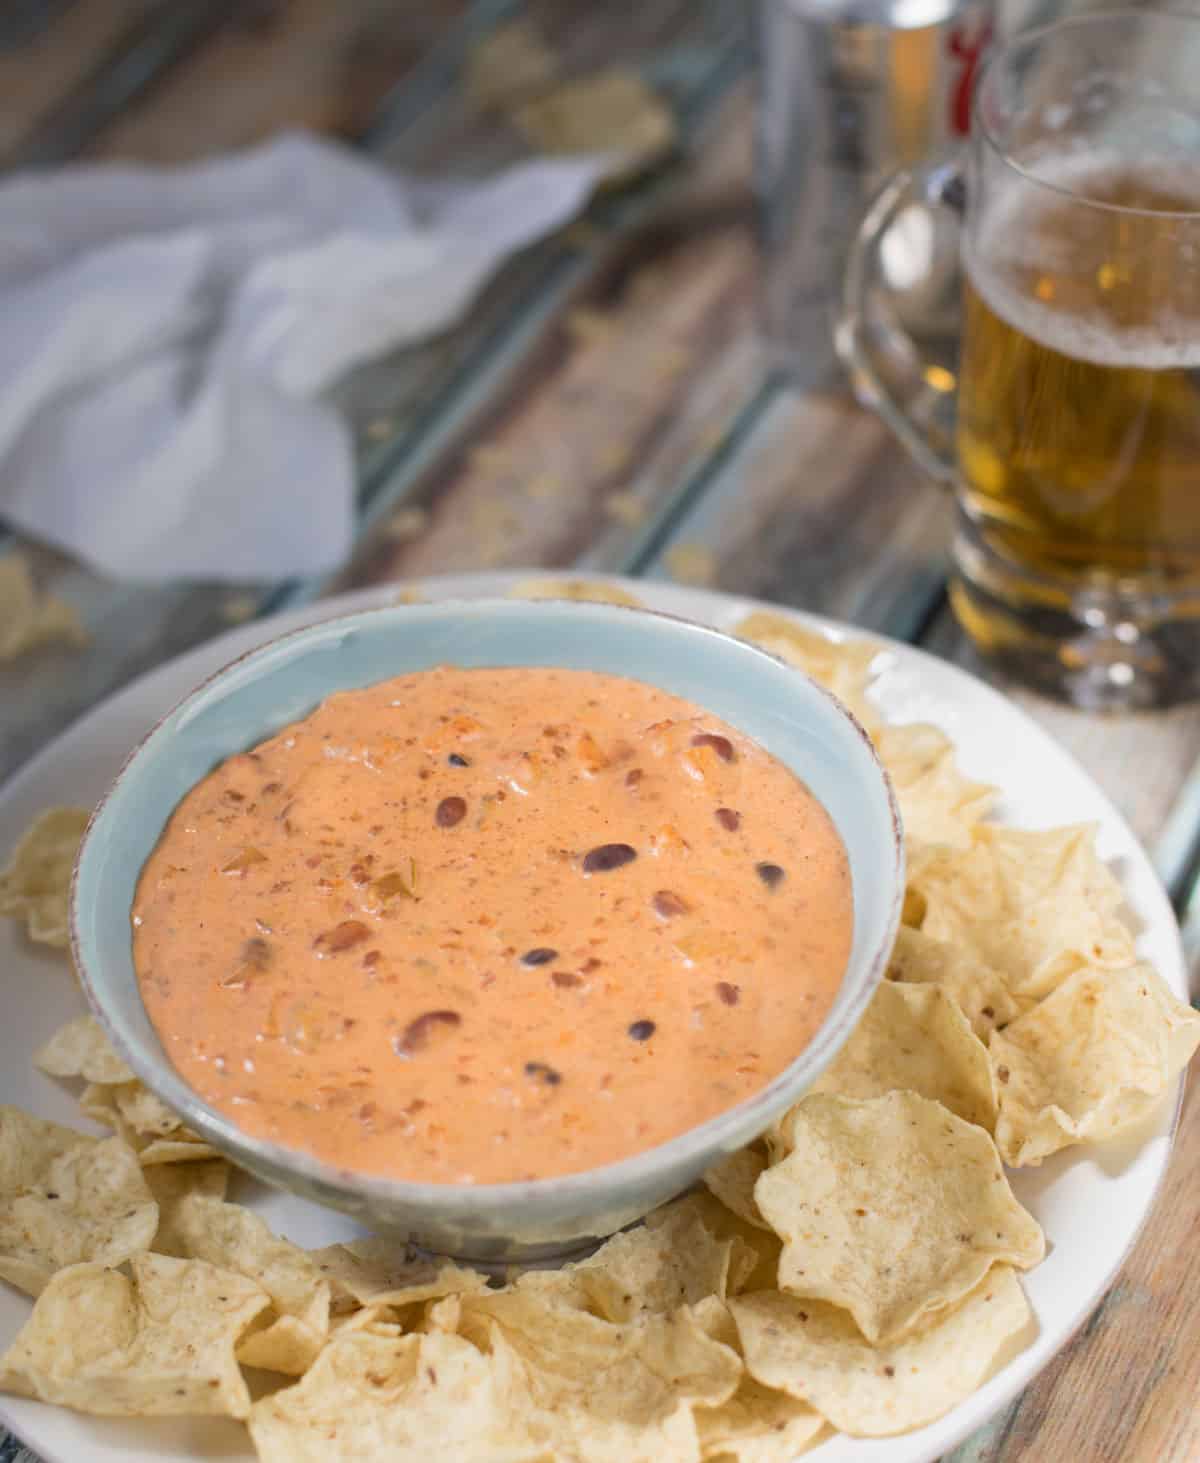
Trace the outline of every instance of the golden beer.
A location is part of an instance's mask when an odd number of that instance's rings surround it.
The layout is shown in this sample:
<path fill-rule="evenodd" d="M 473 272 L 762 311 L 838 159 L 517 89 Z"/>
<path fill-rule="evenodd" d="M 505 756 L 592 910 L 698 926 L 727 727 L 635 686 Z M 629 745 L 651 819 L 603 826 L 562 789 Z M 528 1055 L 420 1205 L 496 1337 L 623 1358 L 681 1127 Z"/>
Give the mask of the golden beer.
<path fill-rule="evenodd" d="M 1052 577 L 1095 582 L 1133 581 L 1146 590 L 1200 583 L 1200 259 L 1181 257 L 1179 231 L 1187 225 L 1195 238 L 1200 187 L 1183 189 L 1177 182 L 1064 158 L 1060 169 L 1040 161 L 1038 189 L 1017 181 L 987 211 L 966 252 L 965 317 L 958 411 L 958 454 L 965 508 L 995 551 Z"/>
<path fill-rule="evenodd" d="M 1200 17 L 1144 8 L 1088 13 L 1012 35 L 993 52 L 976 84 L 968 148 L 958 156 L 941 154 L 885 183 L 869 207 L 849 256 L 836 342 L 859 394 L 880 412 L 925 471 L 953 488 L 956 502 L 947 591 L 951 607 L 977 652 L 1002 672 L 1087 709 L 1127 710 L 1200 697 L 1200 91 Z M 957 226 L 965 294 L 956 374 L 942 363 L 951 257 L 947 244 Z"/>

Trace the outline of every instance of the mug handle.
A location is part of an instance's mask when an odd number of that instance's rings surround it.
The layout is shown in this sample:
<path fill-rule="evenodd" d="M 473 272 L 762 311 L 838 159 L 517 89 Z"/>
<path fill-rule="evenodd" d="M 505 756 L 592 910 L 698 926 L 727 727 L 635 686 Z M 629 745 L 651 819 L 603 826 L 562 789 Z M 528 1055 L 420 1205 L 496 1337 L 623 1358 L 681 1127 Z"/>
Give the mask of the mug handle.
<path fill-rule="evenodd" d="M 881 416 L 919 466 L 934 479 L 947 485 L 957 479 L 952 430 L 944 426 L 939 432 L 931 418 L 939 406 L 944 413 L 947 397 L 953 402 L 957 382 L 945 367 L 931 363 L 911 332 L 892 318 L 881 329 L 873 299 L 882 281 L 880 258 L 882 241 L 903 212 L 915 204 L 953 217 L 956 236 L 960 235 L 966 200 L 965 154 L 959 151 L 901 171 L 887 180 L 873 197 L 851 242 L 844 275 L 840 311 L 834 334 L 836 351 L 848 373 L 856 398 Z M 916 362 L 927 402 L 935 411 L 915 411 L 908 407 L 879 369 L 871 344 L 872 334 L 883 335 Z"/>

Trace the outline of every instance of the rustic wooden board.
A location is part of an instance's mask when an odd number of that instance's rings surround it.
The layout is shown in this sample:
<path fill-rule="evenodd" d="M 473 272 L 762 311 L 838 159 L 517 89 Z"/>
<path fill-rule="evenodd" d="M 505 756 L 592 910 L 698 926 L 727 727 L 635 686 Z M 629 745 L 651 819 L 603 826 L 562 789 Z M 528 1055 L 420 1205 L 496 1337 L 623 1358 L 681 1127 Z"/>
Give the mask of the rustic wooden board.
<path fill-rule="evenodd" d="M 302 127 L 354 137 L 365 129 L 384 95 L 420 60 L 440 33 L 464 12 L 468 0 L 434 0 L 416 7 L 399 0 L 361 0 L 354 4 L 330 4 L 328 0 L 255 0 L 234 8 L 234 18 L 174 68 L 167 85 L 153 87 L 93 139 L 88 156 L 174 163 L 255 142 L 282 128 Z"/>
<path fill-rule="evenodd" d="M 376 153 L 397 167 L 483 171 L 526 154 L 502 107 L 482 106 L 461 84 L 475 48 L 520 9 L 572 76 L 616 62 L 637 67 L 677 105 L 689 159 L 595 205 L 586 224 L 528 254 L 502 272 L 459 331 L 356 372 L 336 392 L 359 440 L 368 538 L 346 574 L 299 593 L 489 565 L 577 565 L 691 579 L 836 615 L 922 644 L 977 670 L 942 600 L 948 501 L 913 471 L 875 420 L 835 392 L 803 398 L 765 375 L 753 328 L 757 279 L 748 166 L 751 102 L 744 89 L 721 100 L 743 55 L 745 10 L 736 0 L 646 0 L 638 6 L 563 6 L 560 0 L 440 0 L 420 8 L 389 0 L 341 6 L 318 0 L 253 0 L 238 27 L 223 27 L 158 79 L 144 75 L 138 102 L 92 140 L 91 156 L 181 160 L 295 123 L 368 136 Z M 1200 1165 L 1200 1099 L 1192 1098 L 1161 1204 L 1114 1291 L 1065 1354 L 1001 1418 L 953 1455 L 954 1463 L 1031 1463 L 1070 1458 L 1156 1463 L 1200 1457 L 1195 1399 L 1200 1378 L 1200 1314 L 1188 1251 Z M 47 551 L 31 554 L 39 578 L 78 606 L 96 639 L 89 651 L 53 650 L 0 670 L 0 769 L 15 766 L 48 735 L 136 673 L 281 600 L 279 586 L 138 588 L 108 585 Z M 1200 709 L 1099 721 L 1008 687 L 1017 701 L 1073 751 L 1125 813 L 1185 905 L 1200 822 Z M 121 56 L 121 37 L 143 21 L 151 0 L 78 0 L 20 50 L 0 54 L 0 157 L 25 143 L 91 79 L 98 58 Z M 1200 955 L 1200 895 L 1192 895 L 1194 948 Z"/>
<path fill-rule="evenodd" d="M 48 29 L 62 18 L 62 13 L 76 0 L 7 0 L 5 6 L 0 8 L 0 52 L 21 48 L 31 44 Z"/>
<path fill-rule="evenodd" d="M 0 165 L 7 165 L 38 126 L 92 71 L 97 64 L 135 23 L 142 21 L 155 7 L 156 0 L 89 0 L 66 7 L 51 24 L 31 34 L 27 42 L 0 52 Z"/>
<path fill-rule="evenodd" d="M 919 477 L 882 426 L 842 394 L 805 395 L 782 388 L 773 395 L 755 426 L 690 511 L 679 518 L 647 569 L 653 577 L 699 579 L 719 587 L 833 615 L 907 639 L 916 634 L 941 592 L 948 507 L 939 491 Z"/>
<path fill-rule="evenodd" d="M 547 328 L 510 380 L 508 397 L 492 401 L 488 419 L 446 464 L 412 484 L 400 508 L 372 539 L 339 582 L 367 582 L 471 567 L 586 562 L 595 567 L 622 567 L 649 524 L 714 447 L 761 380 L 761 364 L 753 343 L 753 260 L 743 207 L 677 213 L 674 224 L 659 222 L 627 240 Z M 414 511 L 425 514 L 421 532 L 412 532 Z"/>
<path fill-rule="evenodd" d="M 159 0 L 122 30 L 99 55 L 89 55 L 90 69 L 52 106 L 42 114 L 16 147 L 3 158 L 9 166 L 46 167 L 76 159 L 96 136 L 123 114 L 124 110 L 171 75 L 173 66 L 233 18 L 245 15 L 234 0 Z"/>
<path fill-rule="evenodd" d="M 472 84 L 472 64 L 497 29 L 516 21 L 525 36 L 550 54 L 552 68 L 545 85 L 580 78 L 616 67 L 641 76 L 672 104 L 686 129 L 690 107 L 704 106 L 703 91 L 716 63 L 727 55 L 744 59 L 749 45 L 748 8 L 738 0 L 644 0 L 634 6 L 607 1 L 586 5 L 562 5 L 561 0 L 494 0 L 478 23 L 462 27 L 440 47 L 434 60 L 442 82 L 430 105 L 422 105 L 411 91 L 384 108 L 381 124 L 388 134 L 376 148 L 397 165 L 431 171 L 494 167 L 527 154 L 529 143 L 510 120 L 511 105 L 539 93 L 543 86 L 498 92 Z"/>
<path fill-rule="evenodd" d="M 721 187 L 735 187 L 748 214 L 749 90 L 743 85 L 727 105 L 726 96 L 747 61 L 744 13 L 726 0 L 681 9 L 676 0 L 648 0 L 639 10 L 642 32 L 656 36 L 659 49 L 642 54 L 643 67 L 676 114 L 684 159 L 598 196 L 580 226 L 525 252 L 505 268 L 459 328 L 418 347 L 400 350 L 351 374 L 331 393 L 357 433 L 365 492 L 396 503 L 411 488 L 415 439 L 441 435 L 440 411 L 453 410 L 455 436 L 474 423 L 464 409 L 471 398 L 492 402 L 511 393 L 510 376 L 541 343 L 541 327 L 571 309 L 594 276 L 620 265 L 656 225 L 669 234 L 672 215 L 721 208 Z M 493 34 L 472 14 L 384 106 L 381 121 L 367 136 L 373 154 L 388 166 L 418 175 L 476 176 L 528 159 L 531 149 L 494 107 L 479 104 L 468 84 L 472 60 Z M 586 43 L 581 53 L 594 69 L 630 53 L 626 11 L 603 5 L 581 33 Z M 563 7 L 549 6 L 551 17 L 563 14 Z M 548 23 L 537 34 L 554 36 Z"/>
<path fill-rule="evenodd" d="M 56 552 L 24 545 L 19 550 L 31 565 L 38 583 L 76 608 L 91 638 L 84 648 L 51 645 L 0 666 L 0 781 L 69 723 L 133 677 L 255 613 L 266 600 L 262 589 L 123 586 L 104 581 Z"/>

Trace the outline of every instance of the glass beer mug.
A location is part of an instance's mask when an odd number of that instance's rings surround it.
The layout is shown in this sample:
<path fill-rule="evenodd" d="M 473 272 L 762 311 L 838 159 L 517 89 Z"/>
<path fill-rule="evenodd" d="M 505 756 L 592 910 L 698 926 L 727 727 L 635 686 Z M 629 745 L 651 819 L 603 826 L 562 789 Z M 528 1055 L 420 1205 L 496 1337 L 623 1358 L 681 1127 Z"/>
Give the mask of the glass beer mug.
<path fill-rule="evenodd" d="M 1200 19 L 1161 12 L 1097 13 L 1015 37 L 989 60 L 976 91 L 971 138 L 965 156 L 933 162 L 889 181 L 868 212 L 848 262 L 838 344 L 861 397 L 877 408 L 922 465 L 954 488 L 956 519 L 950 594 L 955 613 L 980 651 L 1019 678 L 1092 709 L 1116 709 L 1166 703 L 1200 693 Z M 888 299 L 888 278 L 920 218 L 957 229 L 962 292 L 957 372 L 938 362 Z"/>

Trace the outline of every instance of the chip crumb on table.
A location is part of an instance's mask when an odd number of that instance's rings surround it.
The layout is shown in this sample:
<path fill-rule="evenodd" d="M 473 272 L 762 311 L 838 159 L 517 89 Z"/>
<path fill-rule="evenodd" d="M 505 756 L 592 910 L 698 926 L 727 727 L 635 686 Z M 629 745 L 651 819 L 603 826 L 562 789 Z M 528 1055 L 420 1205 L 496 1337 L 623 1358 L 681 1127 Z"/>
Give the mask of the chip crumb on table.
<path fill-rule="evenodd" d="M 668 550 L 664 558 L 665 565 L 672 578 L 682 584 L 703 587 L 710 586 L 716 581 L 717 565 L 715 553 L 707 546 L 691 543 L 680 543 Z"/>
<path fill-rule="evenodd" d="M 509 590 L 510 597 L 534 600 L 550 600 L 559 599 L 605 603 L 634 608 L 641 608 L 640 602 L 631 592 L 619 585 L 599 581 L 576 579 L 539 578 L 520 581 Z"/>
<path fill-rule="evenodd" d="M 646 505 L 637 495 L 629 491 L 619 491 L 609 494 L 604 500 L 603 504 L 606 515 L 628 527 L 637 527 L 646 519 Z"/>
<path fill-rule="evenodd" d="M 77 851 L 90 815 L 86 809 L 60 807 L 47 810 L 26 830 L 5 867 L 0 868 L 0 915 L 22 920 L 32 940 L 65 949 L 68 944 L 68 896 L 71 873 Z"/>
<path fill-rule="evenodd" d="M 1042 1228 L 1013 1194 L 1002 1166 L 1037 1164 L 1062 1148 L 1123 1133 L 1164 1097 L 1200 1041 L 1200 1018 L 1141 960 L 1119 915 L 1120 887 L 1097 856 L 1087 827 L 1028 832 L 988 822 L 995 791 L 961 776 L 946 736 L 929 726 L 881 726 L 867 694 L 875 648 L 838 644 L 769 615 L 754 615 L 737 628 L 833 688 L 861 713 L 894 776 L 908 832 L 911 889 L 892 962 L 867 1014 L 815 1088 L 756 1142 L 713 1167 L 703 1187 L 664 1206 L 584 1259 L 556 1270 L 514 1270 L 502 1286 L 468 1268 L 371 1239 L 304 1251 L 225 1195 L 231 1171 L 128 1072 L 91 1016 L 71 1020 L 38 1049 L 37 1065 L 75 1088 L 83 1110 L 115 1131 L 102 1139 L 8 1108 L 0 1111 L 0 1274 L 36 1297 L 31 1316 L 0 1360 L 0 1388 L 90 1413 L 133 1416 L 217 1414 L 242 1420 L 265 1463 L 356 1463 L 366 1457 L 458 1456 L 521 1463 L 736 1459 L 783 1463 L 834 1434 L 881 1438 L 925 1425 L 962 1403 L 1036 1327 L 1017 1274 L 1042 1259 Z M 0 911 L 24 923 L 29 937 L 62 948 L 69 867 L 87 815 L 66 808 L 43 813 L 0 876 Z M 603 582 L 538 580 L 515 593 L 608 598 Z M 242 1366 L 275 1371 L 280 1388 L 252 1401 Z"/>
<path fill-rule="evenodd" d="M 0 559 L 0 662 L 14 660 L 45 646 L 55 645 L 77 649 L 86 645 L 90 637 L 76 610 L 59 597 L 38 592 L 28 562 L 18 553 Z"/>
<path fill-rule="evenodd" d="M 236 625 L 248 622 L 257 612 L 259 604 L 258 596 L 248 593 L 230 595 L 221 605 L 221 616 L 227 623 Z"/>
<path fill-rule="evenodd" d="M 420 537 L 429 524 L 428 510 L 416 505 L 400 507 L 389 519 L 383 529 L 383 535 L 391 541 L 399 543 L 410 542 Z"/>
<path fill-rule="evenodd" d="M 471 49 L 466 63 L 465 88 L 467 96 L 481 110 L 502 109 L 553 84 L 559 72 L 558 58 L 533 21 L 518 17 L 499 25 Z"/>
<path fill-rule="evenodd" d="M 564 82 L 514 107 L 509 114 L 513 124 L 531 146 L 546 154 L 607 153 L 612 157 L 607 176 L 614 181 L 625 181 L 664 160 L 677 145 L 678 131 L 671 108 L 635 73 L 619 67 Z"/>

